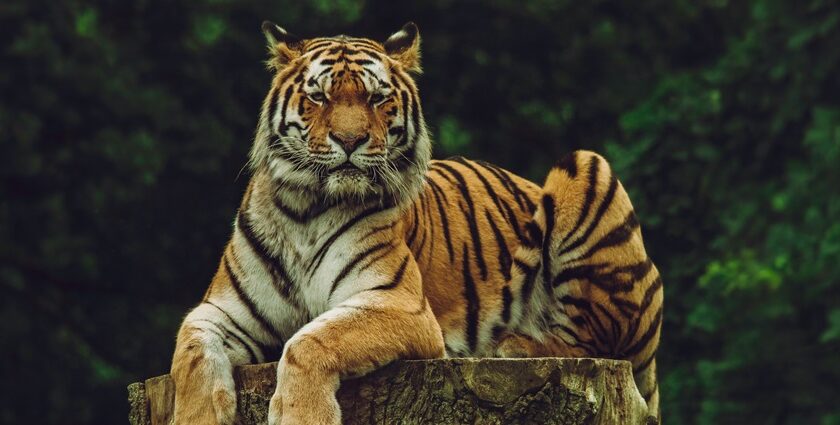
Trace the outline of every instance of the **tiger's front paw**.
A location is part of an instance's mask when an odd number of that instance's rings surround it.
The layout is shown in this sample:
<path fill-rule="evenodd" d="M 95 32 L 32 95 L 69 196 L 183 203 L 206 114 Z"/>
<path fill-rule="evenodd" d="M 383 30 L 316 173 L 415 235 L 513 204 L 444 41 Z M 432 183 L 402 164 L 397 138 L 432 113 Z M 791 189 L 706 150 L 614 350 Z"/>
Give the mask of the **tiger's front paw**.
<path fill-rule="evenodd" d="M 199 382 L 194 385 L 183 384 L 182 387 L 189 387 L 188 391 L 178 391 L 176 382 L 176 391 L 173 420 L 174 425 L 188 424 L 193 425 L 234 425 L 236 415 L 236 397 L 232 377 L 226 376 L 207 382 Z"/>
<path fill-rule="evenodd" d="M 293 397 L 285 398 L 276 392 L 269 403 L 268 425 L 341 425 L 341 415 L 340 408 L 334 396 L 330 395 L 329 399 L 311 397 L 311 395 L 306 397 Z"/>
<path fill-rule="evenodd" d="M 281 364 L 278 374 L 278 386 L 270 402 L 269 407 L 268 421 L 269 425 L 341 425 L 341 410 L 334 393 L 338 386 L 338 377 L 321 376 L 317 373 L 311 371 L 307 374 L 283 371 L 289 369 Z"/>

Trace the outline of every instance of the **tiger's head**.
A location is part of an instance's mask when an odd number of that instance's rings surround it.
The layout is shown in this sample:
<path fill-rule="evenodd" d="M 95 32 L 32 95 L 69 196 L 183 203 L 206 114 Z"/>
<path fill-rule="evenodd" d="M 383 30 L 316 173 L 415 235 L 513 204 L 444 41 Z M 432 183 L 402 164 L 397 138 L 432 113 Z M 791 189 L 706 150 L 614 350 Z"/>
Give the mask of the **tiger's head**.
<path fill-rule="evenodd" d="M 322 200 L 351 202 L 375 199 L 399 203 L 414 196 L 422 186 L 431 152 L 431 142 L 423 119 L 417 88 L 411 74 L 420 73 L 420 39 L 417 27 L 410 22 L 382 43 L 368 39 L 343 36 L 324 38 L 298 39 L 276 24 L 265 22 L 262 28 L 268 42 L 270 52 L 269 67 L 274 73 L 272 85 L 264 102 L 251 157 L 252 167 L 267 170 L 283 190 L 297 190 L 318 194 Z"/>

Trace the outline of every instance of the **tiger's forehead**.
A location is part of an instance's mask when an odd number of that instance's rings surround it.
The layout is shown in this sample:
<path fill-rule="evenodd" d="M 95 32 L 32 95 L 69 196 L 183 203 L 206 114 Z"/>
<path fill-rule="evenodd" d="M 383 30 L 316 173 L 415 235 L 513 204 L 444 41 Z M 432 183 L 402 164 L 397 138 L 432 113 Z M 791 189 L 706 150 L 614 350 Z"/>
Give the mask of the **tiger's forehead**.
<path fill-rule="evenodd" d="M 339 81 L 355 81 L 363 85 L 365 91 L 371 92 L 379 90 L 387 90 L 391 87 L 389 70 L 390 66 L 387 56 L 381 44 L 368 39 L 341 36 L 337 37 L 312 39 L 305 42 L 303 56 L 309 64 L 305 73 L 305 84 L 309 89 L 317 88 L 328 91 Z"/>
<path fill-rule="evenodd" d="M 342 35 L 334 37 L 322 37 L 305 40 L 303 45 L 304 53 L 309 53 L 320 50 L 325 48 L 331 51 L 338 49 L 354 50 L 359 51 L 368 50 L 383 55 L 385 54 L 384 47 L 379 43 L 373 40 L 364 38 L 355 38 Z"/>

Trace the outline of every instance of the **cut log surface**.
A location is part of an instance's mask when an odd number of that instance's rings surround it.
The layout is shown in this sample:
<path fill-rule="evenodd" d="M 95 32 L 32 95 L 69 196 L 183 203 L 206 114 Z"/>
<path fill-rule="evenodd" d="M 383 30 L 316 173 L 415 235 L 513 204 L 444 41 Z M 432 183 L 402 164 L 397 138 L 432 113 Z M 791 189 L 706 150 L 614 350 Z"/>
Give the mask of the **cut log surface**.
<path fill-rule="evenodd" d="M 656 424 L 656 419 L 648 416 L 646 406 L 633 381 L 631 365 L 625 361 L 594 359 L 541 358 L 537 359 L 449 359 L 396 362 L 364 377 L 343 381 L 338 392 L 344 423 L 350 424 Z M 237 367 L 235 373 L 238 402 L 238 421 L 243 425 L 266 424 L 268 403 L 276 385 L 276 363 Z M 174 400 L 174 386 L 169 376 L 165 375 L 128 386 L 130 408 L 129 421 L 132 425 L 156 425 L 169 424 Z"/>

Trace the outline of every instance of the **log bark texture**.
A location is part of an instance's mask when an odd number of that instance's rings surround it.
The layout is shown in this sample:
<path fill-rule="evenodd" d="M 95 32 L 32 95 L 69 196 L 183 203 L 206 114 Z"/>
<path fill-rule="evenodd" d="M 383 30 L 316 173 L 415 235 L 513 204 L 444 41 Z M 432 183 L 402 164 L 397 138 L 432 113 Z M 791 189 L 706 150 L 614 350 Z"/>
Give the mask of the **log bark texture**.
<path fill-rule="evenodd" d="M 656 419 L 648 415 L 645 403 L 634 384 L 630 362 L 625 361 L 594 359 L 541 358 L 537 359 L 449 359 L 396 362 L 364 377 L 343 381 L 338 394 L 345 424 L 656 424 Z M 273 393 L 276 381 L 276 363 L 237 367 L 235 373 L 238 401 L 238 420 L 242 425 L 265 424 L 269 399 Z M 169 376 L 165 375 L 128 386 L 130 408 L 129 421 L 131 425 L 160 425 L 169 423 L 173 406 L 174 386 Z"/>

